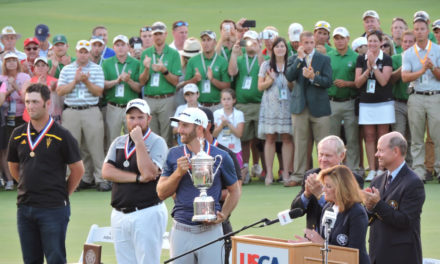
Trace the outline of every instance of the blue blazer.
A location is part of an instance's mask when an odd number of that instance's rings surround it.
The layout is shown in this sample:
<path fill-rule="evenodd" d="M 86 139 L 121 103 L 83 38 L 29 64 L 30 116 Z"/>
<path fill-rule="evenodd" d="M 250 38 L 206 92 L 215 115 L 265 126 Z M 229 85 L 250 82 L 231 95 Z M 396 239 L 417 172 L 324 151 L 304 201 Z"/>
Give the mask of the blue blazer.
<path fill-rule="evenodd" d="M 382 264 L 398 263 L 401 264 L 422 264 L 422 253 L 420 231 L 420 217 L 425 199 L 425 195 L 424 184 L 416 174 L 405 164 L 385 192 L 384 188 L 386 181 L 386 173 L 376 176 L 372 181 L 370 185 L 376 187 L 380 192 L 381 199 L 370 214 L 370 220 L 369 252 L 371 263 Z"/>
<path fill-rule="evenodd" d="M 360 203 L 356 203 L 350 208 L 343 212 L 339 212 L 334 226 L 330 233 L 329 244 L 339 246 L 354 248 L 359 249 L 359 264 L 370 264 L 370 260 L 367 253 L 366 246 L 366 236 L 368 225 L 368 217 L 365 208 Z M 322 212 L 334 205 L 331 203 L 327 203 L 324 207 Z M 320 232 L 322 237 L 325 238 L 324 233 L 324 229 L 321 225 Z"/>
<path fill-rule="evenodd" d="M 290 110 L 292 114 L 299 114 L 303 111 L 305 107 L 308 107 L 310 114 L 314 117 L 318 117 L 327 116 L 331 114 L 330 104 L 327 90 L 332 84 L 332 70 L 329 57 L 320 53 L 315 50 L 312 60 L 312 67 L 315 73 L 315 77 L 313 83 L 302 75 L 303 67 L 307 67 L 305 61 L 298 59 L 296 55 L 289 57 L 285 73 L 286 78 L 289 82 L 296 81 L 291 94 L 291 99 Z"/>

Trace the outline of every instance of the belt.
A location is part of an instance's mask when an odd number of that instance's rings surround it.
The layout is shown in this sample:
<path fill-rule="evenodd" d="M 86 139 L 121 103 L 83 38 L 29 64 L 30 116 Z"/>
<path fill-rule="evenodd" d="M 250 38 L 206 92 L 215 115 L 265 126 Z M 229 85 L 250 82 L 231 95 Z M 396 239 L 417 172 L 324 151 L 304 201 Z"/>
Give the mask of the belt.
<path fill-rule="evenodd" d="M 74 106 L 64 105 L 64 108 L 69 108 L 75 110 L 83 110 L 88 109 L 93 107 L 97 107 L 99 105 L 88 105 L 78 106 Z"/>
<path fill-rule="evenodd" d="M 174 221 L 173 226 L 176 230 L 178 230 L 191 233 L 195 233 L 195 234 L 204 232 L 212 229 L 216 227 L 220 224 L 208 224 L 192 225 L 188 225 L 180 223 L 176 221 Z"/>
<path fill-rule="evenodd" d="M 332 96 L 329 96 L 329 100 L 336 102 L 344 102 L 349 101 L 355 99 L 357 98 L 353 96 L 348 98 L 343 99 L 339 98 L 336 98 Z"/>
<path fill-rule="evenodd" d="M 398 102 L 405 103 L 407 103 L 408 100 L 404 99 L 399 99 L 395 98 L 394 100 Z"/>
<path fill-rule="evenodd" d="M 436 91 L 413 91 L 414 94 L 425 95 L 431 95 L 440 94 L 440 91 L 438 90 L 434 90 Z"/>
<path fill-rule="evenodd" d="M 127 214 L 144 209 L 161 204 L 163 202 L 161 201 L 153 204 L 141 206 L 133 207 L 115 208 L 114 209 L 125 214 Z"/>
<path fill-rule="evenodd" d="M 209 107 L 220 104 L 218 103 L 213 103 L 205 102 L 201 102 L 200 104 L 206 107 Z"/>
<path fill-rule="evenodd" d="M 161 99 L 170 97 L 174 95 L 174 93 L 169 93 L 169 94 L 153 95 L 144 95 L 148 98 Z"/>
<path fill-rule="evenodd" d="M 119 104 L 112 102 L 108 101 L 108 105 L 109 104 L 113 106 L 121 108 L 124 108 L 128 105 L 126 104 Z"/>

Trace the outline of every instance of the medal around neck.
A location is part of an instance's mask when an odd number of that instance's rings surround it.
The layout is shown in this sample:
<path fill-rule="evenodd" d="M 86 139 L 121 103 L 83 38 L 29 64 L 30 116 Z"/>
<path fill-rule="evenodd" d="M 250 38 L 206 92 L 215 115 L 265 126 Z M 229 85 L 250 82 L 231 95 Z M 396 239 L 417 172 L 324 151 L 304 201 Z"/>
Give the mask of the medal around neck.
<path fill-rule="evenodd" d="M 204 138 L 200 138 L 200 151 L 190 160 L 191 164 L 192 172 L 188 171 L 190 175 L 193 182 L 194 186 L 200 190 L 200 195 L 194 199 L 194 214 L 191 220 L 195 222 L 214 221 L 217 219 L 215 209 L 215 202 L 213 197 L 207 195 L 207 191 L 212 185 L 215 176 L 222 162 L 222 158 L 220 155 L 216 155 L 215 158 L 209 155 L 211 146 L 208 143 L 207 147 L 207 152 L 204 151 Z M 218 158 L 220 161 L 215 171 L 213 169 L 215 163 Z"/>

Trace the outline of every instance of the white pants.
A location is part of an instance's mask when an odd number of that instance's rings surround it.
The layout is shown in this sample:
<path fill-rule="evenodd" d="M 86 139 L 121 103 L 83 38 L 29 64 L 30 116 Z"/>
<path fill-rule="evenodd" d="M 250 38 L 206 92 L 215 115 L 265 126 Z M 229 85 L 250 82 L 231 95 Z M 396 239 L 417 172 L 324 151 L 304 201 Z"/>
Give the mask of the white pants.
<path fill-rule="evenodd" d="M 172 258 L 212 241 L 222 236 L 223 236 L 223 229 L 221 224 L 211 225 L 192 226 L 179 223 L 175 221 L 170 233 L 170 257 Z M 220 241 L 182 257 L 174 261 L 173 264 L 224 264 L 224 240 Z"/>
<path fill-rule="evenodd" d="M 126 214 L 113 209 L 111 216 L 111 224 L 114 241 L 117 263 L 122 264 L 153 264 L 160 263 L 161 250 L 162 246 L 162 237 L 166 230 L 168 215 L 166 204 L 162 203 L 161 204 L 130 213 Z"/>

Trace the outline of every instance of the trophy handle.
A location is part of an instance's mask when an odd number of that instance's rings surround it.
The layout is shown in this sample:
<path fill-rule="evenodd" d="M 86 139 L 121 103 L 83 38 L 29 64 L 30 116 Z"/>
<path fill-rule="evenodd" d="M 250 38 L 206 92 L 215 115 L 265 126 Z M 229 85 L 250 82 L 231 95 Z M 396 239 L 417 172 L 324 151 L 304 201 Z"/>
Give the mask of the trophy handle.
<path fill-rule="evenodd" d="M 216 155 L 214 158 L 214 164 L 218 157 L 219 159 L 220 157 L 220 162 L 215 171 L 213 175 L 213 177 L 215 176 L 219 169 L 222 162 L 222 156 L 220 155 Z"/>

